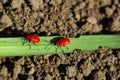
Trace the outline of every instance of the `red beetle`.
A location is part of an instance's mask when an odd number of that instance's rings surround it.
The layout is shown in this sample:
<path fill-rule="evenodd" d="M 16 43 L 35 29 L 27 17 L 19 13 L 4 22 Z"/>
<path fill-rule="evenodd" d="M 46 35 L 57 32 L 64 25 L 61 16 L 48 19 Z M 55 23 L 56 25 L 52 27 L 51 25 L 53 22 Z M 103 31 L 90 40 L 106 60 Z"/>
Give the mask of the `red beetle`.
<path fill-rule="evenodd" d="M 40 38 L 34 34 L 30 34 L 26 36 L 26 40 L 27 39 L 30 41 L 28 42 L 32 42 L 36 44 L 40 43 Z"/>
<path fill-rule="evenodd" d="M 59 38 L 61 39 L 57 39 L 59 40 L 55 42 L 55 45 L 60 46 L 60 47 L 63 46 L 65 47 L 66 45 L 70 44 L 70 39 L 68 38 Z"/>
<path fill-rule="evenodd" d="M 70 39 L 69 38 L 61 37 L 58 37 L 54 38 L 50 40 L 50 44 L 54 44 L 52 45 L 59 47 L 62 51 L 64 53 L 63 49 L 60 47 L 65 47 L 68 49 L 68 46 L 67 48 L 66 46 L 70 44 Z M 55 46 L 56 50 L 57 52 L 57 48 Z M 48 47 L 47 51 L 49 49 Z"/>
<path fill-rule="evenodd" d="M 33 34 L 30 34 L 25 37 L 25 40 L 23 44 L 24 46 L 25 42 L 29 42 L 27 41 L 34 43 L 35 44 L 39 44 L 40 43 L 40 39 L 37 35 Z M 30 48 L 31 50 L 31 45 L 29 43 Z"/>

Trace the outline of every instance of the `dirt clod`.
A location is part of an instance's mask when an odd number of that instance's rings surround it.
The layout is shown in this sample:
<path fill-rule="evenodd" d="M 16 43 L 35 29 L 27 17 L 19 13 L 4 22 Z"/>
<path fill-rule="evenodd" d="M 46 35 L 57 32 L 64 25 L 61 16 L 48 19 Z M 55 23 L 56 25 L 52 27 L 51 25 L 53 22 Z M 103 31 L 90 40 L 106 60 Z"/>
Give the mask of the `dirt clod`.
<path fill-rule="evenodd" d="M 16 74 L 20 73 L 22 69 L 23 68 L 19 65 L 15 65 L 14 72 Z"/>
<path fill-rule="evenodd" d="M 5 77 L 6 75 L 7 77 L 8 71 L 8 70 L 6 66 L 2 66 L 2 69 L 0 71 L 0 75 Z"/>
<path fill-rule="evenodd" d="M 75 76 L 77 71 L 76 72 L 76 67 L 74 66 L 67 66 L 66 69 L 66 74 L 70 77 L 74 77 Z"/>
<path fill-rule="evenodd" d="M 106 80 L 105 73 L 101 71 L 97 71 L 93 76 L 93 80 Z"/>
<path fill-rule="evenodd" d="M 110 27 L 111 31 L 115 31 L 113 32 L 117 31 L 120 31 L 120 16 L 117 16 L 113 18 L 113 22 Z"/>
<path fill-rule="evenodd" d="M 43 5 L 43 0 L 39 0 L 33 1 L 35 0 L 28 0 L 30 1 L 30 5 L 31 5 L 33 10 L 38 10 L 39 8 L 42 9 L 43 7 L 42 3 Z"/>
<path fill-rule="evenodd" d="M 12 24 L 12 21 L 8 15 L 4 14 L 3 14 L 0 19 L 0 21 L 2 24 L 6 24 L 6 27 L 12 26 L 13 22 Z"/>
<path fill-rule="evenodd" d="M 30 68 L 30 69 L 28 73 L 30 75 L 32 75 L 35 71 L 34 67 Z"/>
<path fill-rule="evenodd" d="M 87 22 L 91 23 L 92 24 L 96 24 L 97 23 L 97 19 L 94 17 L 92 16 L 87 18 Z"/>
<path fill-rule="evenodd" d="M 105 11 L 107 15 L 107 16 L 111 16 L 113 14 L 114 10 L 108 7 L 104 9 L 106 10 Z"/>
<path fill-rule="evenodd" d="M 29 80 L 34 80 L 34 77 L 32 76 L 30 76 L 26 79 Z"/>
<path fill-rule="evenodd" d="M 88 23 L 87 23 L 83 25 L 82 28 L 83 33 L 96 33 L 102 30 L 102 25 L 95 24 L 95 25 Z M 89 28 L 88 29 L 88 27 L 89 27 Z"/>
<path fill-rule="evenodd" d="M 18 8 L 20 8 L 23 2 L 23 0 L 12 0 L 11 6 L 13 9 Z"/>
<path fill-rule="evenodd" d="M 52 76 L 49 74 L 47 74 L 44 79 L 45 80 L 53 80 Z"/>
<path fill-rule="evenodd" d="M 81 64 L 80 62 L 78 65 L 79 70 L 84 76 L 88 76 L 91 72 L 92 69 L 93 71 L 94 67 L 89 61 L 90 60 L 86 60 L 86 61 Z"/>

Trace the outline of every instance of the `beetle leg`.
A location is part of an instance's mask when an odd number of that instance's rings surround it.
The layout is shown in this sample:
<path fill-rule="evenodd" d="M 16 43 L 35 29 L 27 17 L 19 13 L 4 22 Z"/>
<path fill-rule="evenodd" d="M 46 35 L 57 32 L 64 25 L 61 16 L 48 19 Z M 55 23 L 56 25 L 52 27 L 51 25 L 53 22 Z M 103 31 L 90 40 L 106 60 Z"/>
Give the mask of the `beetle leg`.
<path fill-rule="evenodd" d="M 31 45 L 29 43 L 29 48 L 31 51 Z"/>
<path fill-rule="evenodd" d="M 42 40 L 45 42 L 51 43 L 49 42 L 51 41 L 46 40 Z"/>
<path fill-rule="evenodd" d="M 60 45 L 60 48 L 62 52 L 64 55 L 65 56 L 61 58 L 65 60 L 64 61 L 66 60 L 66 55 L 64 51 L 61 47 Z"/>
<path fill-rule="evenodd" d="M 57 53 L 57 48 L 60 46 L 55 46 L 55 50 Z"/>
<path fill-rule="evenodd" d="M 24 42 L 23 45 L 26 43 L 27 44 L 28 44 L 30 51 L 31 49 L 31 47 L 30 42 L 26 41 L 28 42 Z"/>
<path fill-rule="evenodd" d="M 49 48 L 48 46 L 51 44 L 48 44 L 47 47 L 44 48 L 48 50 L 54 46 L 52 44 Z"/>
<path fill-rule="evenodd" d="M 24 45 L 25 45 L 26 42 L 27 44 L 27 41 L 25 41 L 21 44 Z"/>
<path fill-rule="evenodd" d="M 65 48 L 70 49 L 66 46 L 63 47 L 67 47 Z"/>
<path fill-rule="evenodd" d="M 30 51 L 31 49 L 30 41 L 26 40 L 28 39 L 23 38 L 22 41 L 23 42 L 22 45 L 28 44 L 29 46 Z"/>
<path fill-rule="evenodd" d="M 28 42 L 24 37 L 22 40 L 23 43 L 21 44 L 23 45 L 27 42 Z"/>
<path fill-rule="evenodd" d="M 34 45 L 39 46 L 39 45 L 33 42 L 32 42 Z"/>
<path fill-rule="evenodd" d="M 28 44 L 30 51 L 31 49 L 31 44 L 29 43 L 32 43 L 27 41 L 26 43 Z"/>
<path fill-rule="evenodd" d="M 61 46 L 58 47 L 61 49 L 62 53 L 64 53 L 64 51 L 61 47 Z"/>

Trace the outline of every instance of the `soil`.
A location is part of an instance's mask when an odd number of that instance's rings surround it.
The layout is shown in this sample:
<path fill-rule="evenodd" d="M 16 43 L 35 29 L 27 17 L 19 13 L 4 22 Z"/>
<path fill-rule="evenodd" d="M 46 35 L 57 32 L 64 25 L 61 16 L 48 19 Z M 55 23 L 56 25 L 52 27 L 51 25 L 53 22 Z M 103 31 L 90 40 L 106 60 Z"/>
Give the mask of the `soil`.
<path fill-rule="evenodd" d="M 40 36 L 50 36 L 57 35 L 71 37 L 79 37 L 80 35 L 101 34 L 120 34 L 120 0 L 0 0 L 0 37 L 7 37 L 7 36 L 11 37 L 16 36 L 16 37 L 23 36 L 26 34 L 33 33 L 37 34 Z M 108 47 L 102 47 L 100 48 L 99 48 L 94 51 L 89 51 L 73 50 L 73 52 L 69 54 L 57 55 L 51 55 L 47 56 L 47 55 L 25 56 L 17 57 L 19 56 L 13 57 L 0 57 L 0 80 L 63 80 L 116 80 L 120 80 L 120 49 L 115 49 L 115 50 L 107 48 Z"/>

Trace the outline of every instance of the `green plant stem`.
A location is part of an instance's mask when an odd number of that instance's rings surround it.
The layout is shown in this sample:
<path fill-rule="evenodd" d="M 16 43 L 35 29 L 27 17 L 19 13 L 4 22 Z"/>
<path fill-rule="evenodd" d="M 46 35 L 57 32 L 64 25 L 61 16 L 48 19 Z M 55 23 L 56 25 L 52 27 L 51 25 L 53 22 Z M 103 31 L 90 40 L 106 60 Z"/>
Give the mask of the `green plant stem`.
<path fill-rule="evenodd" d="M 22 41 L 23 37 L 13 38 L 0 38 L 0 56 L 23 56 L 34 55 L 49 54 L 59 54 L 63 53 L 61 50 L 61 49 L 57 49 L 57 53 L 55 50 L 55 46 L 52 47 L 48 50 L 44 48 L 48 47 L 46 46 L 50 47 L 50 45 L 48 46 L 49 42 L 45 42 L 47 41 L 51 41 L 50 40 L 56 37 L 59 37 L 57 36 L 43 36 L 39 38 L 41 39 L 41 41 L 39 45 L 37 46 L 31 43 L 30 42 L 31 48 L 32 49 L 30 49 L 28 44 L 22 45 L 23 43 Z M 101 46 L 103 46 L 113 49 L 119 49 L 120 47 L 120 35 L 84 35 L 77 38 L 70 38 L 71 42 L 70 45 L 66 46 L 70 49 L 65 48 L 67 47 L 63 47 L 61 48 L 64 50 L 64 54 L 65 53 L 71 53 L 74 49 L 87 50 L 94 50 Z"/>

